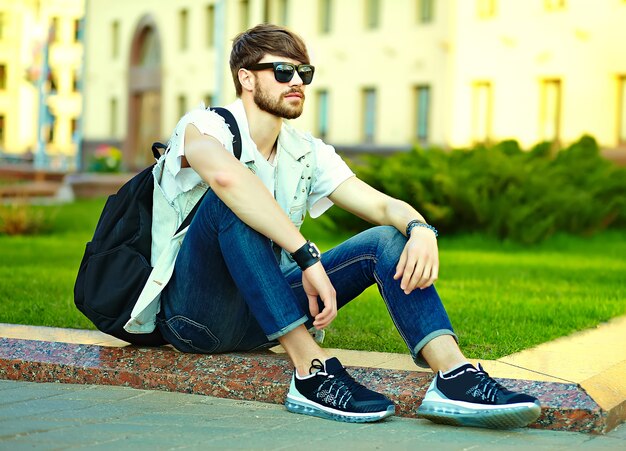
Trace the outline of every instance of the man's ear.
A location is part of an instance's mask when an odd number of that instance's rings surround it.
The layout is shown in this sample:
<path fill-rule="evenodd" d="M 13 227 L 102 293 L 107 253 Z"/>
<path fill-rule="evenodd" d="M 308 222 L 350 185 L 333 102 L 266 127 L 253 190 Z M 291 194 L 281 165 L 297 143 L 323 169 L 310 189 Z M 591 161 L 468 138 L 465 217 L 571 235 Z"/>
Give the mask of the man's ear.
<path fill-rule="evenodd" d="M 254 76 L 251 71 L 250 71 L 241 67 L 238 72 L 238 78 L 243 90 L 249 91 L 253 90 L 255 84 L 255 80 Z"/>

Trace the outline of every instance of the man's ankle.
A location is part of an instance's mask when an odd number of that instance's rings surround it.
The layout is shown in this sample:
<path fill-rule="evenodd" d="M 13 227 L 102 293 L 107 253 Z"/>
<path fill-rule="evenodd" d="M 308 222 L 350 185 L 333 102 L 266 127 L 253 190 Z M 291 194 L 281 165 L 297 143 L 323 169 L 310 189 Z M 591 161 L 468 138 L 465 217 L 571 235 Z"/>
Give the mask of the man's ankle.
<path fill-rule="evenodd" d="M 440 370 L 443 376 L 446 377 L 452 374 L 457 370 L 462 367 L 468 365 L 472 365 L 473 368 L 474 366 L 467 360 L 460 363 L 454 365 L 450 365 L 449 367 Z"/>
<path fill-rule="evenodd" d="M 306 362 L 299 362 L 299 364 L 295 365 L 296 373 L 299 378 L 303 378 L 308 376 L 320 370 L 313 366 L 313 360 L 319 360 L 323 365 L 326 360 L 331 358 L 323 353 L 324 355 L 313 357 L 310 361 Z"/>
<path fill-rule="evenodd" d="M 278 339 L 280 343 L 287 353 L 296 369 L 298 375 L 302 377 L 310 375 L 311 362 L 316 359 L 320 360 L 323 364 L 329 357 L 319 345 L 313 339 L 303 324 Z"/>

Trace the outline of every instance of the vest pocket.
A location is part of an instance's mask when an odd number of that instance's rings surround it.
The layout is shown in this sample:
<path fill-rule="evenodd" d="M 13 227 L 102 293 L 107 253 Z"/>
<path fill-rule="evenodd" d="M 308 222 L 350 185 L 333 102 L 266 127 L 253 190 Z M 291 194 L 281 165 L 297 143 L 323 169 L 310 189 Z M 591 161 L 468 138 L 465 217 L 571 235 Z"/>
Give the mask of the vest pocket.
<path fill-rule="evenodd" d="M 293 224 L 299 229 L 302 224 L 306 215 L 306 203 L 302 203 L 291 207 L 289 213 L 289 217 Z"/>

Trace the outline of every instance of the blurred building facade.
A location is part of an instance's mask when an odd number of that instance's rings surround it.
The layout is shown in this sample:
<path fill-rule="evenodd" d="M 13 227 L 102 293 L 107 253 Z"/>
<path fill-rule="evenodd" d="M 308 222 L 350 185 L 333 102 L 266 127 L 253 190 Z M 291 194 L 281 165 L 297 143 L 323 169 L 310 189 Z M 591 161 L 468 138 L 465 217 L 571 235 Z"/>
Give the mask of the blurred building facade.
<path fill-rule="evenodd" d="M 234 35 L 262 21 L 286 25 L 304 37 L 316 69 L 314 83 L 308 87 L 305 112 L 293 125 L 309 131 L 344 150 L 382 151 L 408 148 L 415 144 L 460 147 L 515 138 L 525 148 L 545 139 L 566 145 L 588 132 L 605 148 L 626 150 L 626 26 L 626 0 L 228 0 L 85 0 L 86 27 L 83 132 L 86 153 L 103 142 L 123 147 L 127 166 L 140 167 L 150 162 L 148 147 L 155 140 L 166 140 L 180 116 L 200 103 L 224 105 L 236 99 L 227 60 Z M 32 122 L 32 114 L 22 112 L 3 116 L 1 146 L 23 152 L 34 138 L 25 121 L 16 122 L 20 114 Z M 58 108 L 54 135 L 61 153 L 61 135 L 74 127 L 71 115 L 80 110 L 80 100 L 72 94 L 63 108 Z M 4 99 L 0 77 L 0 113 L 23 101 Z M 66 0 L 17 1 L 19 5 L 38 5 L 73 2 Z M 36 102 L 36 93 L 24 82 L 24 105 Z M 2 62 L 12 60 L 11 45 L 0 47 L 0 76 Z M 72 41 L 72 13 L 64 21 L 66 41 Z M 4 15 L 0 30 L 3 34 L 17 26 Z M 0 0 L 0 5 L 16 5 L 15 1 Z"/>
<path fill-rule="evenodd" d="M 80 80 L 82 65 L 81 21 L 84 11 L 82 0 L 0 0 L 0 151 L 5 158 L 32 161 L 43 166 L 63 169 L 74 167 L 77 148 L 79 122 L 82 106 Z"/>

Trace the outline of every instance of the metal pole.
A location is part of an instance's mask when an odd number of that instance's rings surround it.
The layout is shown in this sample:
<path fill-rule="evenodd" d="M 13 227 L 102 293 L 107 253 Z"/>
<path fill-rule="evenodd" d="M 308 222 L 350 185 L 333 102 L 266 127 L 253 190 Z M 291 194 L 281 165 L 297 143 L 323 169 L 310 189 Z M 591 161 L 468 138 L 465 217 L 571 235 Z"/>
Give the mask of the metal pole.
<path fill-rule="evenodd" d="M 76 172 L 80 172 L 83 168 L 83 151 L 84 129 L 84 119 L 86 111 L 86 99 L 84 87 L 85 85 L 84 81 L 86 73 L 87 55 L 86 25 L 90 0 L 85 0 L 85 4 L 82 18 L 80 20 L 78 36 L 78 40 L 81 44 L 82 48 L 82 58 L 80 72 L 78 79 L 77 87 L 81 95 L 81 111 L 77 119 L 77 127 L 75 135 L 73 138 L 76 144 L 75 167 Z"/>
<path fill-rule="evenodd" d="M 215 87 L 213 95 L 213 101 L 214 105 L 222 105 L 224 101 L 223 90 L 225 48 L 226 20 L 227 15 L 226 10 L 226 0 L 220 0 L 216 5 L 215 44 L 215 62 L 214 66 L 215 70 Z"/>
<path fill-rule="evenodd" d="M 48 54 L 50 33 L 49 25 L 46 18 L 44 44 L 42 48 L 42 59 L 41 70 L 37 85 L 38 89 L 39 111 L 38 117 L 37 142 L 37 149 L 34 158 L 34 165 L 35 169 L 46 169 L 49 164 L 49 160 L 46 151 L 45 141 L 43 135 L 43 127 L 48 123 L 47 98 L 44 87 L 48 78 L 49 70 Z M 38 13 L 41 22 L 41 9 Z"/>

